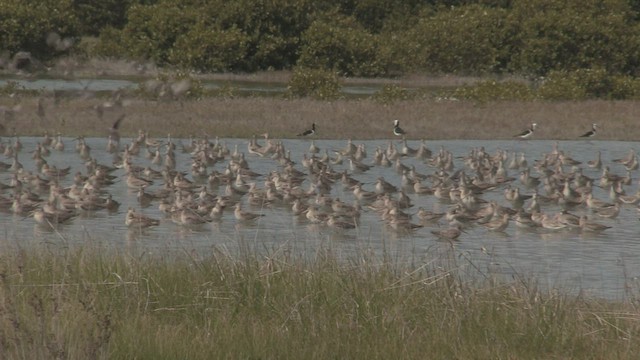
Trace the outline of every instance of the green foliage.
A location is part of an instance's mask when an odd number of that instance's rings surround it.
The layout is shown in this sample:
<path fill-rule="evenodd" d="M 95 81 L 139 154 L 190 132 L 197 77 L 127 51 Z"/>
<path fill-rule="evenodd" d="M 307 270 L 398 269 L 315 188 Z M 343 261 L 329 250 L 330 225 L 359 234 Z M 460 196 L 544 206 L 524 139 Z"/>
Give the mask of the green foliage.
<path fill-rule="evenodd" d="M 12 55 L 21 51 L 29 52 L 38 60 L 48 60 L 60 55 L 66 54 L 74 42 L 74 38 L 79 35 L 79 22 L 73 10 L 73 0 L 2 0 L 0 4 L 0 51 L 6 50 Z"/>
<path fill-rule="evenodd" d="M 409 73 L 480 75 L 507 74 L 551 78 L 546 82 L 543 96 L 575 98 L 592 97 L 626 98 L 635 97 L 633 78 L 640 75 L 640 17 L 638 4 L 624 0 L 543 0 L 521 1 L 495 0 L 446 0 L 442 1 L 398 0 L 345 0 L 334 2 L 303 0 L 109 0 L 102 1 L 76 0 L 3 0 L 0 7 L 0 53 L 6 52 L 10 57 L 20 51 L 30 52 L 37 60 L 49 60 L 68 53 L 152 61 L 159 65 L 203 72 L 252 72 L 260 70 L 291 70 L 296 67 L 318 69 L 346 76 L 370 77 L 399 76 Z M 586 69 L 601 69 L 607 73 L 606 79 L 590 70 L 584 75 L 599 77 L 607 83 L 586 84 L 574 79 L 566 79 L 562 85 L 559 76 Z"/>
<path fill-rule="evenodd" d="M 510 100 L 531 100 L 535 97 L 535 93 L 528 84 L 522 82 L 510 81 L 501 82 L 492 80 L 478 82 L 474 84 L 461 87 L 453 91 L 450 96 L 455 98 L 462 99 L 472 100 L 480 102 Z"/>
<path fill-rule="evenodd" d="M 507 19 L 517 31 L 512 40 L 517 46 L 509 67 L 512 71 L 542 75 L 554 70 L 569 71 L 586 68 L 603 68 L 615 73 L 636 73 L 640 50 L 640 39 L 638 35 L 638 24 L 626 1 L 616 0 L 599 1 L 595 0 L 584 1 L 574 0 L 566 2 L 553 0 L 538 0 L 530 2 L 517 2 Z"/>
<path fill-rule="evenodd" d="M 8 80 L 4 86 L 0 87 L 0 95 L 2 95 L 6 96 L 18 93 L 22 93 L 25 91 L 25 87 L 18 82 L 13 80 Z"/>
<path fill-rule="evenodd" d="M 125 45 L 123 33 L 119 30 L 112 27 L 107 27 L 101 31 L 98 41 L 90 44 L 84 43 L 83 45 L 86 49 L 87 56 L 96 56 L 108 58 L 131 58 L 130 49 Z"/>
<path fill-rule="evenodd" d="M 415 98 L 417 93 L 409 91 L 405 88 L 396 85 L 390 84 L 392 85 L 385 85 L 381 90 L 376 92 L 373 97 L 374 100 L 380 103 L 386 104 L 390 104 L 398 101 L 409 100 Z"/>
<path fill-rule="evenodd" d="M 184 68 L 207 72 L 223 72 L 228 71 L 241 70 L 244 59 L 247 55 L 249 43 L 249 37 L 240 30 L 235 28 L 224 31 L 216 29 L 210 28 L 203 24 L 198 24 L 185 34 L 178 37 L 168 59 L 172 63 Z"/>
<path fill-rule="evenodd" d="M 308 16 L 311 2 L 303 0 L 257 1 L 244 0 L 227 2 L 221 1 L 196 1 L 186 2 L 175 0 L 166 0 L 150 5 L 134 5 L 129 9 L 127 23 L 119 33 L 111 31 L 100 38 L 106 43 L 125 43 L 125 52 L 128 57 L 151 59 L 161 64 L 177 65 L 186 68 L 209 72 L 224 71 L 250 71 L 273 68 L 279 69 L 292 67 L 296 60 L 300 35 L 308 25 Z M 105 55 L 99 46 L 100 54 Z M 106 49 L 113 48 L 110 44 Z"/>
<path fill-rule="evenodd" d="M 314 15 L 313 6 L 314 2 L 310 0 L 280 0 L 276 1 L 264 0 L 236 0 L 207 6 L 204 17 L 204 21 L 211 26 L 225 31 L 239 29 L 248 37 L 248 44 L 247 55 L 241 65 L 233 67 L 243 71 L 254 71 L 258 69 L 282 69 L 291 68 L 296 62 L 298 56 L 300 37 L 310 23 L 309 17 Z"/>
<path fill-rule="evenodd" d="M 189 7 L 176 3 L 167 1 L 149 5 L 134 5 L 129 8 L 127 24 L 123 30 L 121 40 L 130 58 L 151 60 L 160 65 L 167 65 L 170 54 L 178 37 L 188 31 L 198 13 L 198 7 Z"/>
<path fill-rule="evenodd" d="M 236 87 L 229 83 L 223 83 L 219 88 L 209 92 L 211 94 L 214 96 L 223 98 L 230 99 L 234 98 L 238 96 L 238 90 Z"/>
<path fill-rule="evenodd" d="M 469 85 L 461 87 L 441 95 L 447 97 L 452 97 L 482 102 L 506 100 L 520 100 L 524 101 L 537 99 L 557 101 L 568 100 L 582 100 L 599 98 L 603 99 L 624 100 L 638 99 L 640 95 L 640 80 L 629 76 L 613 74 L 603 69 L 579 69 L 574 71 L 551 71 L 548 76 L 540 78 L 534 85 L 524 82 L 507 81 L 501 82 L 493 80 L 487 81 L 482 81 Z"/>
<path fill-rule="evenodd" d="M 544 78 L 542 83 L 537 90 L 537 92 L 540 98 L 548 100 L 582 100 L 587 98 L 587 94 L 584 88 L 572 77 L 565 78 L 563 73 L 555 72 L 551 72 L 548 77 Z"/>
<path fill-rule="evenodd" d="M 599 98 L 616 100 L 631 99 L 637 99 L 640 94 L 640 80 L 627 76 L 618 75 L 612 74 L 603 69 L 579 69 L 574 71 L 553 71 L 546 77 L 543 80 L 537 91 L 540 98 L 548 100 L 580 100 L 592 98 Z"/>
<path fill-rule="evenodd" d="M 375 34 L 383 32 L 390 24 L 398 25 L 397 21 L 403 22 L 405 27 L 407 21 L 414 17 L 415 10 L 423 6 L 422 2 L 418 0 L 348 0 L 340 1 L 336 6 L 341 14 L 347 16 L 352 16 L 369 32 Z M 323 12 L 329 11 L 331 8 L 325 8 Z"/>
<path fill-rule="evenodd" d="M 320 69 L 300 68 L 296 68 L 288 84 L 288 95 L 292 97 L 309 97 L 322 100 L 332 100 L 340 97 L 340 84 L 337 73 Z"/>
<path fill-rule="evenodd" d="M 137 0 L 103 0 L 99 1 L 89 0 L 74 0 L 74 10 L 79 22 L 79 31 L 84 35 L 97 36 L 103 28 L 109 27 L 122 28 L 126 23 L 126 10 Z"/>
<path fill-rule="evenodd" d="M 421 16 L 418 24 L 407 31 L 404 35 L 404 40 L 398 42 L 399 47 L 398 52 L 408 60 L 406 65 L 410 66 L 411 70 L 437 73 L 479 74 L 497 72 L 501 71 L 501 64 L 505 61 L 503 52 L 508 50 L 508 39 L 503 30 L 503 20 L 506 15 L 506 10 L 485 7 L 480 5 L 470 5 L 462 7 L 455 7 L 450 10 L 442 10 L 432 13 L 426 13 Z"/>
<path fill-rule="evenodd" d="M 316 20 L 303 35 L 301 51 L 297 66 L 312 68 L 325 69 L 335 71 L 344 76 L 377 76 L 385 74 L 386 68 L 377 57 L 378 47 L 378 41 L 377 37 L 369 33 L 353 18 L 337 15 L 329 16 Z"/>
<path fill-rule="evenodd" d="M 611 81 L 612 79 L 612 86 L 608 98 L 615 99 L 623 99 L 636 100 L 640 99 L 640 79 L 634 77 L 619 75 L 613 75 Z"/>

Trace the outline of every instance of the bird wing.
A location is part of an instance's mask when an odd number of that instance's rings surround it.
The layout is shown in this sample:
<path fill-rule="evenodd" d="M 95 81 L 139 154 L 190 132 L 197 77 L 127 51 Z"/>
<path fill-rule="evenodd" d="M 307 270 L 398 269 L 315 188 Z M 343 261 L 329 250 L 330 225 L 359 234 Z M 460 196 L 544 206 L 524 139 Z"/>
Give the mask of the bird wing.
<path fill-rule="evenodd" d="M 112 127 L 112 129 L 117 130 L 119 127 L 123 119 L 125 118 L 126 114 L 122 114 L 114 123 Z"/>

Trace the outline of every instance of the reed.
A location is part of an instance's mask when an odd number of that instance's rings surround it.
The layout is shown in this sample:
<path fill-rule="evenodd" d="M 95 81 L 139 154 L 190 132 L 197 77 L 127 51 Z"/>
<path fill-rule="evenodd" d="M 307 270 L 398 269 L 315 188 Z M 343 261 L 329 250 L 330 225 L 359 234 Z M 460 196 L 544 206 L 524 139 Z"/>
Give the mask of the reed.
<path fill-rule="evenodd" d="M 421 260 L 400 261 L 389 257 L 377 258 L 363 254 L 345 260 L 328 250 L 320 251 L 313 257 L 299 257 L 284 250 L 262 255 L 248 251 L 233 256 L 215 249 L 209 256 L 200 258 L 188 252 L 175 257 L 166 254 L 134 256 L 85 245 L 78 248 L 44 248 L 3 252 L 0 258 L 0 358 L 63 358 L 67 359 L 106 358 L 177 358 L 200 359 L 223 358 L 319 358 L 383 359 L 394 358 L 585 358 L 614 359 L 635 358 L 640 350 L 640 323 L 635 303 L 603 301 L 556 290 L 543 290 L 532 280 L 518 276 L 507 282 L 476 271 L 474 266 L 452 251 L 442 250 Z"/>

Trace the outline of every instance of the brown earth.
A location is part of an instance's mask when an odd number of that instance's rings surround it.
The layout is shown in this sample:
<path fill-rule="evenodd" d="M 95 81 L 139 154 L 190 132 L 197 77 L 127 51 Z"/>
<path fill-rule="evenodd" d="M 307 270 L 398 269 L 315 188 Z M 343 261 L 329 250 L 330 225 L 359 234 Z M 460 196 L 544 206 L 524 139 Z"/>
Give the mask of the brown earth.
<path fill-rule="evenodd" d="M 539 126 L 532 139 L 574 139 L 590 129 L 592 122 L 601 125 L 596 139 L 629 141 L 640 139 L 640 102 L 630 101 L 534 102 L 495 102 L 484 104 L 451 100 L 426 100 L 404 101 L 386 105 L 370 100 L 343 100 L 328 102 L 305 99 L 290 100 L 273 98 L 211 98 L 195 101 L 155 101 L 135 99 L 123 99 L 122 105 L 106 106 L 100 119 L 96 109 L 106 102 L 102 98 L 66 98 L 54 102 L 53 98 L 22 97 L 18 99 L 2 97 L 0 105 L 17 110 L 10 115 L 0 113 L 0 123 L 4 128 L 4 135 L 32 136 L 59 132 L 66 136 L 107 136 L 109 126 L 121 115 L 126 115 L 120 129 L 122 136 L 134 136 L 140 130 L 148 131 L 153 136 L 187 137 L 192 136 L 246 137 L 267 132 L 275 138 L 289 138 L 306 129 L 315 122 L 317 126 L 317 138 L 351 139 L 375 139 L 392 137 L 392 121 L 398 118 L 409 139 L 509 139 L 535 121 Z M 38 100 L 42 105 L 39 111 Z"/>

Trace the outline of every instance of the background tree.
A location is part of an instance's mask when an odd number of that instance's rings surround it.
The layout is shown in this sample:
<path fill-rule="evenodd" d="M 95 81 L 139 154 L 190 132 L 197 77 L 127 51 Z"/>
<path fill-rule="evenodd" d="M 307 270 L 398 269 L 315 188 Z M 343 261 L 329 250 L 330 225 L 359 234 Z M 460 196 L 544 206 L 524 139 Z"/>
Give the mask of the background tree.
<path fill-rule="evenodd" d="M 127 9 L 135 2 L 139 2 L 135 0 L 103 0 L 99 1 L 89 0 L 73 0 L 73 8 L 79 23 L 79 31 L 84 35 L 96 36 L 106 27 L 122 28 L 126 25 L 127 19 Z"/>
<path fill-rule="evenodd" d="M 562 73 L 570 77 L 582 70 L 592 78 L 608 79 L 607 84 L 634 83 L 615 80 L 615 75 L 637 77 L 640 66 L 640 17 L 636 0 L 342 0 L 336 1 L 284 0 L 108 0 L 97 2 L 86 0 L 0 0 L 0 52 L 3 61 L 20 51 L 28 51 L 39 60 L 48 61 L 80 49 L 83 55 L 143 60 L 188 71 L 213 72 L 219 71 L 248 72 L 267 70 L 317 69 L 345 76 L 373 77 L 378 76 L 397 76 L 409 73 L 482 75 L 491 74 L 514 74 L 540 80 L 553 73 L 555 84 Z M 604 94 L 610 91 L 588 86 L 587 94 Z"/>
<path fill-rule="evenodd" d="M 7 51 L 11 57 L 16 53 L 22 51 L 30 52 L 36 59 L 47 60 L 68 52 L 71 48 L 79 35 L 79 24 L 71 0 L 5 0 L 0 3 L 0 50 Z"/>
<path fill-rule="evenodd" d="M 514 42 L 519 44 L 515 49 L 509 69 L 514 72 L 528 74 L 543 75 L 553 70 L 564 70 L 571 71 L 579 69 L 602 68 L 614 73 L 623 73 L 637 75 L 640 44 L 636 14 L 626 1 L 618 0 L 599 1 L 595 0 L 580 1 L 536 0 L 529 2 L 516 2 L 508 18 L 508 22 L 520 24 Z"/>
<path fill-rule="evenodd" d="M 309 28 L 303 35 L 298 65 L 302 67 L 326 69 L 337 72 L 343 76 L 375 76 L 384 75 L 387 69 L 378 57 L 379 44 L 376 36 L 366 31 L 355 18 L 337 14 L 328 14 L 314 21 Z"/>
<path fill-rule="evenodd" d="M 507 11 L 500 8 L 494 8 L 481 5 L 470 5 L 448 9 L 439 8 L 435 10 L 429 9 L 420 14 L 420 21 L 405 33 L 404 40 L 400 45 L 406 51 L 407 67 L 414 71 L 423 71 L 434 73 L 480 74 L 484 73 L 501 72 L 505 63 L 508 62 L 508 54 L 500 50 L 502 46 L 509 47 L 511 41 L 504 28 L 504 21 Z"/>

